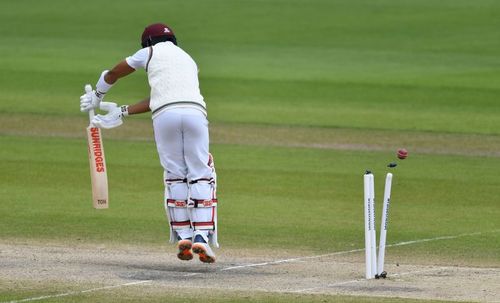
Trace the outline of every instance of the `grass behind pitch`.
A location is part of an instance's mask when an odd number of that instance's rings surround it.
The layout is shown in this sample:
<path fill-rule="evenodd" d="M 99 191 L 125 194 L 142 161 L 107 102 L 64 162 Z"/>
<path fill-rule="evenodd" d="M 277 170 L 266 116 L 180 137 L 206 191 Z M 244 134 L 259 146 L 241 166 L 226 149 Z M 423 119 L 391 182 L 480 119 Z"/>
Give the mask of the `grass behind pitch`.
<path fill-rule="evenodd" d="M 416 130 L 468 133 L 499 134 L 500 110 L 497 104 L 499 73 L 499 3 L 492 1 L 369 1 L 219 1 L 215 3 L 198 1 L 184 3 L 149 1 L 141 1 L 141 14 L 136 13 L 137 2 L 81 2 L 58 0 L 50 7 L 41 7 L 37 1 L 19 1 L 6 3 L 0 14 L 2 25 L 0 32 L 6 43 L 0 45 L 2 77 L 0 81 L 3 93 L 0 112 L 9 113 L 27 112 L 54 115 L 78 115 L 74 102 L 85 82 L 95 83 L 100 72 L 138 50 L 140 33 L 146 24 L 157 21 L 166 21 L 175 29 L 181 46 L 193 55 L 200 67 L 201 85 L 209 106 L 210 118 L 215 122 L 285 124 L 313 126 Z M 108 97 L 121 103 L 134 102 L 146 95 L 148 90 L 143 71 L 117 84 Z"/>

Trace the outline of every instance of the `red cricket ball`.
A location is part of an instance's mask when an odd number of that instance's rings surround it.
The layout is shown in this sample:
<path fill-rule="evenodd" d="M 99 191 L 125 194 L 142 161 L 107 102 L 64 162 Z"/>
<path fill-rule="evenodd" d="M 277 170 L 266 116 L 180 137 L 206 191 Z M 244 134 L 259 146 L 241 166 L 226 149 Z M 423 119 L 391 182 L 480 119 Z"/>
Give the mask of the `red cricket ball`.
<path fill-rule="evenodd" d="M 408 151 L 406 149 L 402 148 L 403 149 L 398 149 L 397 153 L 397 157 L 402 160 L 407 158 L 408 154 Z"/>

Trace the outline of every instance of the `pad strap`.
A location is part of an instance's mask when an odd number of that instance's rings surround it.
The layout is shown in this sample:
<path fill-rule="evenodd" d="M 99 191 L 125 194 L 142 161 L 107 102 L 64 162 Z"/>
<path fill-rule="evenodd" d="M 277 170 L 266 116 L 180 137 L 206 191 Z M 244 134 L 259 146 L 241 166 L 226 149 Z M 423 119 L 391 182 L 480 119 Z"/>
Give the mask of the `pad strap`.
<path fill-rule="evenodd" d="M 201 199 L 194 199 L 190 198 L 190 200 L 188 204 L 187 203 L 187 207 L 198 208 L 203 208 L 216 207 L 218 202 L 218 200 L 214 198 L 215 199 L 209 199 L 205 200 Z"/>
<path fill-rule="evenodd" d="M 167 199 L 167 206 L 170 207 L 184 208 L 187 207 L 187 201 L 185 200 L 179 200 L 171 199 Z"/>
<path fill-rule="evenodd" d="M 194 231 L 195 230 L 215 230 L 215 222 L 213 221 L 209 222 L 192 222 Z"/>
<path fill-rule="evenodd" d="M 188 219 L 187 221 L 171 221 L 170 223 L 173 230 L 187 229 L 191 228 L 191 223 Z"/>
<path fill-rule="evenodd" d="M 189 181 L 190 186 L 192 184 L 193 184 L 197 183 L 202 182 L 210 184 L 214 184 L 215 182 L 214 178 L 199 178 L 201 179 L 197 179 Z"/>
<path fill-rule="evenodd" d="M 176 178 L 178 179 L 165 179 L 165 183 L 169 184 L 178 183 L 187 183 L 187 179 L 186 178 L 182 179 L 180 178 Z"/>

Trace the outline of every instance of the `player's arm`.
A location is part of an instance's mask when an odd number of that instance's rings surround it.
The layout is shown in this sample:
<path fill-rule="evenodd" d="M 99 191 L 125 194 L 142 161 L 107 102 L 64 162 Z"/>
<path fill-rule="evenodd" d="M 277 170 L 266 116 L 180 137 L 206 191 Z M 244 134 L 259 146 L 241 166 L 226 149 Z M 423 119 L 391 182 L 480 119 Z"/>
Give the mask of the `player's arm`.
<path fill-rule="evenodd" d="M 131 105 L 128 106 L 128 115 L 138 114 L 148 112 L 150 111 L 150 106 L 149 108 L 150 103 L 150 99 L 149 97 L 135 104 Z"/>
<path fill-rule="evenodd" d="M 126 60 L 123 60 L 110 70 L 106 70 L 102 72 L 100 77 L 96 85 L 95 95 L 99 98 L 99 101 L 102 101 L 103 97 L 109 90 L 117 80 L 130 74 L 136 70 L 128 64 Z"/>
<path fill-rule="evenodd" d="M 117 80 L 121 78 L 126 76 L 135 71 L 135 69 L 128 64 L 126 60 L 123 60 L 110 70 L 106 70 L 102 72 L 100 77 L 97 82 L 95 90 L 90 93 L 83 94 L 80 98 L 80 104 L 82 112 L 87 112 L 92 109 L 99 108 L 102 101 L 105 95 Z"/>
<path fill-rule="evenodd" d="M 119 126 L 123 123 L 123 118 L 130 115 L 143 113 L 151 111 L 149 107 L 150 102 L 150 98 L 149 97 L 139 102 L 132 105 L 117 106 L 117 104 L 113 102 L 101 102 L 100 109 L 109 112 L 105 115 L 100 114 L 95 116 L 92 120 L 92 124 L 98 127 L 103 128 L 113 128 Z"/>
<path fill-rule="evenodd" d="M 95 96 L 100 99 L 97 105 L 100 109 L 109 112 L 105 115 L 96 115 L 92 121 L 93 124 L 98 127 L 109 128 L 117 127 L 123 123 L 123 118 L 129 115 L 142 113 L 150 111 L 149 105 L 151 101 L 149 97 L 135 104 L 129 106 L 125 105 L 118 107 L 116 103 L 110 102 L 100 102 L 105 94 L 113 85 L 117 80 L 130 74 L 140 67 L 146 69 L 148 63 L 151 58 L 152 50 L 151 48 L 145 48 L 140 50 L 133 55 L 120 62 L 110 70 L 107 70 L 102 73 L 96 85 Z M 81 103 L 82 112 L 86 110 L 88 106 L 87 107 L 84 99 Z M 91 102 L 91 106 L 95 106 L 93 102 Z"/>
<path fill-rule="evenodd" d="M 126 60 L 123 60 L 105 74 L 103 80 L 108 84 L 114 84 L 117 80 L 130 74 L 136 70 L 130 66 L 127 62 Z"/>
<path fill-rule="evenodd" d="M 126 58 L 118 63 L 110 70 L 106 70 L 102 72 L 96 84 L 94 94 L 85 94 L 80 99 L 81 107 L 81 111 L 86 112 L 92 109 L 100 108 L 100 104 L 105 95 L 117 80 L 130 74 L 139 68 L 143 68 L 146 69 L 148 63 L 151 58 L 152 52 L 152 48 L 142 48 L 133 55 Z"/>

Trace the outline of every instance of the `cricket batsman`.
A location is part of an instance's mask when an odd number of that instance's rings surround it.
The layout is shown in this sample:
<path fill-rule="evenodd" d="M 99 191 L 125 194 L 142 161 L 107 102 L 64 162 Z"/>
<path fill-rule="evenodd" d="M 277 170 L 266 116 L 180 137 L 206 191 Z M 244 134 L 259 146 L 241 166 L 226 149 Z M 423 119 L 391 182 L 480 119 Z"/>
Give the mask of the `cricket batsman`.
<path fill-rule="evenodd" d="M 177 257 L 182 260 L 193 260 L 193 253 L 198 254 L 200 261 L 207 263 L 215 263 L 215 256 L 209 244 L 218 247 L 217 236 L 217 219 L 216 176 L 212 157 L 209 151 L 209 136 L 206 105 L 199 89 L 198 70 L 196 63 L 184 50 L 177 46 L 177 40 L 171 28 L 161 22 L 146 27 L 141 38 L 141 49 L 116 65 L 110 70 L 103 71 L 93 91 L 80 96 L 80 105 L 82 113 L 97 108 L 109 112 L 105 115 L 96 115 L 92 121 L 93 126 L 104 128 L 113 128 L 121 125 L 125 117 L 151 111 L 157 149 L 164 172 L 165 197 L 164 201 L 166 213 L 170 224 L 170 242 L 177 242 L 178 251 Z M 113 102 L 102 102 L 105 95 L 119 79 L 130 74 L 140 68 L 146 70 L 151 91 L 149 97 L 133 105 L 124 105 L 119 107 Z"/>

